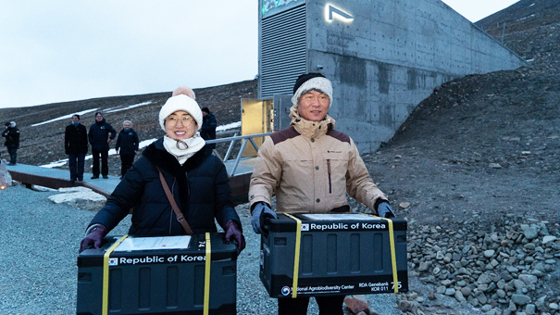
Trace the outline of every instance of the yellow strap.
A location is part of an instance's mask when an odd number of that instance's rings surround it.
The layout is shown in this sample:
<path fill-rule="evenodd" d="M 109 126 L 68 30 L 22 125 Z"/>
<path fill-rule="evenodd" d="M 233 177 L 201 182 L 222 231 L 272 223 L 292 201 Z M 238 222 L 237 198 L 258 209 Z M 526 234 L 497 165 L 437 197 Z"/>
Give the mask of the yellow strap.
<path fill-rule="evenodd" d="M 296 231 L 295 249 L 294 256 L 293 282 L 292 287 L 293 287 L 292 292 L 292 298 L 296 298 L 297 296 L 298 277 L 299 271 L 300 248 L 301 244 L 301 229 L 302 221 L 299 219 L 287 213 L 283 213 L 287 216 L 295 220 L 297 224 Z"/>
<path fill-rule="evenodd" d="M 367 214 L 364 215 L 366 215 L 377 218 L 379 219 L 388 221 L 389 228 L 390 244 L 391 257 L 392 269 L 393 279 L 394 293 L 398 293 L 398 278 L 396 262 L 396 254 L 394 238 L 394 234 L 393 223 L 391 219 Z"/>
<path fill-rule="evenodd" d="M 103 272 L 103 286 L 102 309 L 102 314 L 107 315 L 108 313 L 109 286 L 109 266 L 108 266 L 110 254 L 114 251 L 115 248 L 119 246 L 121 242 L 129 236 L 125 235 L 117 241 L 106 251 L 104 255 Z"/>
<path fill-rule="evenodd" d="M 205 268 L 205 276 L 204 299 L 204 308 L 203 313 L 204 315 L 208 315 L 209 313 L 209 305 L 210 285 L 210 281 L 211 259 L 211 248 L 210 233 L 206 232 L 205 234 L 206 240 L 205 244 L 206 249 Z"/>

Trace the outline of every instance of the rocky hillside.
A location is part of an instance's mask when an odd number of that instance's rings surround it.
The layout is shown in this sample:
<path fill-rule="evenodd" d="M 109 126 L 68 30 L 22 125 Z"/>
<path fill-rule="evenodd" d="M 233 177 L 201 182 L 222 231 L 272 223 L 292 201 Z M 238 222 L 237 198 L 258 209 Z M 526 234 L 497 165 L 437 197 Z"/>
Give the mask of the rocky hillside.
<path fill-rule="evenodd" d="M 108 122 L 119 132 L 122 128 L 122 122 L 126 119 L 133 121 L 133 127 L 138 133 L 141 140 L 157 138 L 163 135 L 158 120 L 159 109 L 171 95 L 171 92 L 113 97 L 108 97 L 20 108 L 10 108 L 0 109 L 0 121 L 16 121 L 21 133 L 21 147 L 18 151 L 18 162 L 25 164 L 41 165 L 67 158 L 64 152 L 64 129 L 70 122 L 70 118 L 44 124 L 40 123 L 78 112 L 93 109 L 97 110 L 81 115 L 81 121 L 87 128 L 94 123 L 94 115 L 96 111 L 101 111 Z M 224 85 L 199 89 L 195 89 L 197 100 L 201 106 L 210 108 L 217 118 L 219 126 L 240 121 L 241 113 L 241 98 L 256 98 L 257 92 L 257 80 L 251 80 Z M 118 156 L 111 156 L 110 161 L 110 174 L 120 177 L 120 161 Z M 121 111 L 119 109 L 142 103 L 150 104 Z M 92 161 L 86 160 L 86 164 Z"/>
<path fill-rule="evenodd" d="M 521 0 L 513 6 L 476 23 L 501 42 L 504 28 L 503 43 L 528 61 L 531 66 L 515 70 L 468 76 L 441 85 L 417 107 L 394 137 L 373 155 L 364 157 L 372 175 L 389 197 L 398 214 L 409 222 L 408 236 L 409 266 L 413 291 L 400 297 L 399 307 L 404 314 L 560 314 L 560 270 L 558 262 L 560 258 L 560 73 L 559 53 L 560 3 L 554 0 Z"/>
<path fill-rule="evenodd" d="M 505 45 L 533 64 L 533 67 L 543 68 L 551 71 L 559 67 L 560 60 L 559 56 L 560 52 L 560 2 L 556 0 L 522 0 L 503 10 L 498 12 L 477 22 L 476 24 Z"/>

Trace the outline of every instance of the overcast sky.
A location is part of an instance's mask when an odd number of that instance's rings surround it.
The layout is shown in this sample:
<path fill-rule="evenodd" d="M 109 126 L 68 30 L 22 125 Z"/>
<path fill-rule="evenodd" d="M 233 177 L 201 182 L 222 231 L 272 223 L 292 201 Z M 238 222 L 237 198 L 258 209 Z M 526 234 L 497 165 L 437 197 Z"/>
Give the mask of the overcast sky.
<path fill-rule="evenodd" d="M 187 84 L 194 88 L 207 87 L 253 79 L 258 71 L 258 0 L 227 1 L 175 0 L 156 1 L 152 0 L 0 0 L 0 107 L 18 107 L 101 97 L 171 91 L 176 87 Z M 444 0 L 448 5 L 473 22 L 481 19 L 514 3 L 519 0 Z"/>

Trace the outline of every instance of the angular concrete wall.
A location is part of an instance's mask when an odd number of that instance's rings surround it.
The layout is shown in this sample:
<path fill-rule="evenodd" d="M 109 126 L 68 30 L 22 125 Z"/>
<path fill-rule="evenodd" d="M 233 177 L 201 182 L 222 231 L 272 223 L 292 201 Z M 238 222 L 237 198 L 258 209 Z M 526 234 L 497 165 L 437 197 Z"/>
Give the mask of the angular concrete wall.
<path fill-rule="evenodd" d="M 503 46 L 439 0 L 306 0 L 307 52 L 308 71 L 320 71 L 333 81 L 334 90 L 333 103 L 330 113 L 337 121 L 337 128 L 353 137 L 362 153 L 375 151 L 382 141 L 387 141 L 421 101 L 432 93 L 435 87 L 451 79 L 469 74 L 477 74 L 520 67 L 526 64 L 517 55 Z M 333 18 L 329 21 L 329 9 Z"/>

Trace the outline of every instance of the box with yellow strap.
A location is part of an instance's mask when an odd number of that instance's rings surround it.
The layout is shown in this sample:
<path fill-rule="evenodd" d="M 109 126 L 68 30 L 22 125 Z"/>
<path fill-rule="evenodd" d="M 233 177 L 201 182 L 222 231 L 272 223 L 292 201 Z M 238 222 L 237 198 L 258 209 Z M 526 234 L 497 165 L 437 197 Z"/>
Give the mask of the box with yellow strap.
<path fill-rule="evenodd" d="M 272 298 L 296 298 L 300 296 L 367 294 L 407 292 L 408 288 L 406 240 L 407 222 L 401 219 L 388 219 L 361 214 L 279 214 L 277 219 L 269 219 L 266 224 L 269 230 L 268 234 L 261 237 L 261 255 L 260 278 Z"/>
<path fill-rule="evenodd" d="M 77 314 L 174 314 L 236 314 L 236 272 L 237 252 L 235 244 L 224 244 L 222 233 L 208 233 L 189 236 L 149 237 L 105 237 L 103 246 L 99 249 L 87 249 L 78 256 L 78 287 Z"/>

